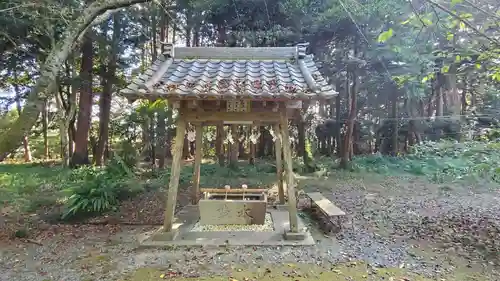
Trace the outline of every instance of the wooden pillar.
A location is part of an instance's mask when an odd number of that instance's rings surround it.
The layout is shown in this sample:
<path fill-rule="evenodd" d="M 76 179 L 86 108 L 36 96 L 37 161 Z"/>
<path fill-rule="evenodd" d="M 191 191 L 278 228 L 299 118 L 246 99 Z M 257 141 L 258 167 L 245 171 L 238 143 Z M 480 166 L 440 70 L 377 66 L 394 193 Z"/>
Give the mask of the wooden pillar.
<path fill-rule="evenodd" d="M 176 131 L 175 144 L 173 154 L 173 159 L 171 169 L 171 174 L 169 183 L 169 187 L 167 201 L 165 211 L 165 216 L 164 220 L 163 231 L 168 232 L 172 230 L 173 223 L 176 205 L 180 173 L 182 168 L 181 164 L 184 144 L 185 133 L 186 127 L 186 123 L 184 119 L 182 114 L 179 115 L 176 125 Z"/>
<path fill-rule="evenodd" d="M 285 204 L 284 188 L 283 181 L 283 175 L 282 148 L 280 126 L 277 122 L 276 124 L 273 124 L 273 129 L 275 136 L 275 146 L 276 162 L 277 176 L 278 180 L 277 184 L 278 188 L 278 194 L 279 202 L 281 205 Z"/>
<path fill-rule="evenodd" d="M 200 192 L 200 170 L 202 158 L 203 135 L 203 124 L 197 124 L 195 128 L 195 157 L 193 175 L 193 182 L 191 200 L 193 205 L 196 205 L 198 203 Z"/>
<path fill-rule="evenodd" d="M 281 108 L 280 122 L 281 128 L 283 154 L 284 158 L 286 180 L 288 200 L 288 205 L 290 225 L 290 232 L 294 233 L 298 233 L 298 225 L 297 210 L 293 170 L 292 155 L 291 151 L 290 138 L 288 128 L 288 119 L 287 115 L 286 108 Z"/>

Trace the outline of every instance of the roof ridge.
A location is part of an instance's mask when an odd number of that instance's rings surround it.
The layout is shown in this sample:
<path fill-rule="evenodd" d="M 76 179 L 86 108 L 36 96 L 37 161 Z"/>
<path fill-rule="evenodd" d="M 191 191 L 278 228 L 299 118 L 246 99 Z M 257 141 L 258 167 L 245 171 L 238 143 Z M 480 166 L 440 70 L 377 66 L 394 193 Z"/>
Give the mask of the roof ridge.
<path fill-rule="evenodd" d="M 300 43 L 295 46 L 283 47 L 176 47 L 170 43 L 164 43 L 166 47 L 163 54 L 176 59 L 218 59 L 225 60 L 223 59 L 235 60 L 239 59 L 244 60 L 266 60 L 301 59 L 306 56 L 306 50 L 309 43 Z"/>

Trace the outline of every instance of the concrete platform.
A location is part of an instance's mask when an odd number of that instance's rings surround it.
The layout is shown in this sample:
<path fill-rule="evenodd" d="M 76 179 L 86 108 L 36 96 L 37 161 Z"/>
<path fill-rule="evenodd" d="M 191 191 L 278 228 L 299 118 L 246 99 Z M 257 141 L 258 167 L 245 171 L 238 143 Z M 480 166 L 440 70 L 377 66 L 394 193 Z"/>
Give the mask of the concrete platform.
<path fill-rule="evenodd" d="M 224 246 L 228 245 L 239 246 L 298 246 L 315 245 L 315 240 L 299 216 L 298 218 L 299 234 L 303 235 L 305 239 L 293 240 L 285 240 L 285 232 L 289 230 L 289 215 L 285 208 L 281 207 L 275 208 L 268 208 L 268 212 L 272 216 L 274 231 L 206 231 L 200 232 L 190 231 L 199 219 L 199 207 L 190 205 L 185 207 L 177 213 L 174 223 L 173 231 L 170 233 L 165 232 L 161 229 L 152 232 L 141 234 L 139 240 L 141 247 L 189 246 Z"/>

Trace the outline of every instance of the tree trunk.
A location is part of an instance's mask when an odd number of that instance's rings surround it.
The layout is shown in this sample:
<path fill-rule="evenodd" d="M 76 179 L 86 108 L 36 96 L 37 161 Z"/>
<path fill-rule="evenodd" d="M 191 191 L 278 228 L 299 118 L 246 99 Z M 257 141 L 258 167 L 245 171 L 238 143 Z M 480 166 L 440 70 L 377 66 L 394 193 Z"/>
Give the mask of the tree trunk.
<path fill-rule="evenodd" d="M 254 140 L 253 136 L 255 132 L 256 134 L 256 130 L 254 126 L 250 126 L 249 138 L 250 153 L 249 162 L 250 165 L 255 165 L 256 149 L 256 144 L 252 141 Z"/>
<path fill-rule="evenodd" d="M 28 137 L 29 136 L 25 135 L 22 138 L 23 149 L 24 157 L 24 161 L 27 162 L 31 162 L 32 160 L 31 150 L 30 149 Z M 14 88 L 16 96 L 16 105 L 19 116 L 18 118 L 20 118 L 22 112 L 21 101 L 21 93 L 19 87 L 17 83 L 15 83 Z M 14 71 L 14 80 L 17 82 L 17 71 Z"/>
<path fill-rule="evenodd" d="M 186 15 L 186 19 L 185 36 L 186 36 L 185 41 L 187 47 L 193 46 L 192 45 L 192 13 L 189 11 L 187 11 Z"/>
<path fill-rule="evenodd" d="M 306 172 L 313 172 L 313 169 L 311 165 L 311 161 L 310 157 L 306 148 L 306 144 L 307 134 L 305 126 L 305 122 L 301 113 L 300 119 L 297 126 L 298 132 L 298 139 L 299 139 L 297 151 L 301 154 Z"/>
<path fill-rule="evenodd" d="M 467 112 L 467 95 L 468 89 L 467 78 L 464 77 L 463 82 L 464 84 L 461 97 L 461 111 L 460 113 L 462 116 L 463 121 L 465 121 L 465 116 Z"/>
<path fill-rule="evenodd" d="M 221 47 L 225 46 L 226 40 L 226 29 L 224 25 L 222 24 L 218 24 L 217 27 L 217 36 L 218 34 L 217 42 L 217 46 Z"/>
<path fill-rule="evenodd" d="M 265 136 L 266 134 L 266 130 L 265 126 L 259 126 L 258 129 L 260 132 L 260 136 L 259 136 L 257 148 L 258 148 L 257 152 L 257 156 L 260 157 L 264 157 L 266 153 L 265 152 L 266 144 L 266 140 Z"/>
<path fill-rule="evenodd" d="M 341 134 L 341 124 L 344 122 L 341 122 L 341 100 L 342 96 L 340 93 L 342 86 L 342 81 L 339 79 L 336 84 L 336 88 L 339 93 L 336 97 L 335 100 L 335 116 L 338 126 L 336 126 L 335 131 L 336 152 L 336 156 L 340 156 L 341 152 L 341 145 L 342 141 Z"/>
<path fill-rule="evenodd" d="M 220 166 L 224 166 L 225 162 L 224 159 L 223 142 L 224 128 L 222 124 L 218 124 L 216 128 L 216 137 L 215 144 L 216 156 L 218 160 L 218 162 Z"/>
<path fill-rule="evenodd" d="M 182 151 L 183 157 L 183 159 L 187 159 L 191 158 L 190 151 L 190 143 L 187 137 L 187 133 L 184 137 L 183 152 Z"/>
<path fill-rule="evenodd" d="M 356 114 L 356 102 L 357 80 L 357 76 L 355 71 L 351 71 L 352 81 L 352 86 L 350 90 L 346 86 L 347 100 L 351 102 L 348 103 L 349 107 L 349 113 L 347 123 L 346 130 L 344 138 L 342 145 L 343 150 L 342 148 L 340 167 L 346 169 L 344 168 L 348 168 L 351 158 L 353 143 L 352 145 L 352 140 L 355 120 Z"/>
<path fill-rule="evenodd" d="M 407 99 L 407 106 L 408 114 L 410 118 L 409 123 L 408 137 L 409 145 L 410 146 L 414 145 L 414 141 L 413 135 L 415 138 L 416 143 L 421 143 L 421 138 L 419 133 L 416 129 L 415 118 L 416 118 L 415 111 L 415 102 L 413 102 L 413 99 L 409 99 L 408 101 Z"/>
<path fill-rule="evenodd" d="M 240 126 L 239 129 L 239 133 L 238 140 L 239 138 L 238 145 L 238 153 L 241 158 L 244 154 L 245 156 L 245 145 L 246 139 L 247 139 L 245 135 L 245 131 L 243 127 L 244 126 Z"/>
<path fill-rule="evenodd" d="M 425 117 L 425 109 L 424 100 L 422 99 L 420 99 L 418 103 L 419 107 L 418 114 L 419 112 L 418 116 L 421 117 Z"/>
<path fill-rule="evenodd" d="M 153 170 L 156 168 L 156 136 L 155 138 L 156 125 L 155 127 L 156 121 L 155 114 L 153 113 L 151 113 L 149 117 L 150 121 L 149 126 L 150 124 L 149 130 L 150 138 L 151 152 L 150 156 L 151 158 L 151 162 Z"/>
<path fill-rule="evenodd" d="M 68 122 L 66 120 L 67 117 L 65 113 L 65 108 L 64 108 L 62 100 L 61 95 L 56 95 L 56 105 L 58 110 L 60 114 L 59 119 L 59 123 L 60 145 L 60 149 L 61 153 L 62 165 L 63 167 L 67 167 L 69 164 L 69 159 L 70 159 L 68 147 L 69 147 L 68 130 L 68 125 L 67 127 Z"/>
<path fill-rule="evenodd" d="M 158 14 L 158 9 L 155 4 L 151 6 L 153 6 L 153 10 L 151 13 L 151 28 L 152 48 L 152 60 L 153 62 L 157 59 L 158 53 L 157 32 L 158 18 L 157 16 Z"/>
<path fill-rule="evenodd" d="M 89 132 L 91 124 L 91 116 L 93 100 L 92 86 L 93 78 L 92 71 L 93 73 L 93 59 L 94 55 L 93 42 L 91 36 L 86 36 L 82 45 L 82 54 L 80 74 L 82 84 L 81 85 L 80 90 L 79 109 L 77 119 L 77 126 L 75 144 L 75 149 L 70 162 L 70 167 L 76 167 L 82 165 L 86 165 L 90 164 L 88 156 L 88 150 Z"/>
<path fill-rule="evenodd" d="M 231 129 L 232 143 L 230 143 L 230 149 L 229 153 L 230 153 L 229 165 L 233 167 L 235 167 L 237 165 L 238 161 L 238 148 L 239 144 L 238 135 L 238 129 L 237 125 L 231 125 Z"/>
<path fill-rule="evenodd" d="M 297 118 L 296 123 L 297 121 L 298 139 L 297 156 L 299 157 L 303 157 L 305 165 L 307 161 L 306 152 L 305 138 L 306 140 L 305 131 L 305 127 L 304 123 L 305 123 L 302 117 L 304 115 L 300 114 Z"/>
<path fill-rule="evenodd" d="M 393 89 L 392 98 L 392 104 L 391 119 L 393 120 L 392 139 L 392 151 L 394 156 L 396 156 L 398 152 L 399 140 L 399 130 L 398 109 L 398 91 L 394 85 Z"/>
<path fill-rule="evenodd" d="M 197 23 L 194 28 L 193 31 L 194 32 L 193 37 L 193 43 L 195 47 L 199 47 L 200 45 L 201 38 L 200 31 L 200 25 L 201 24 Z"/>
<path fill-rule="evenodd" d="M 67 128 L 68 140 L 68 154 L 69 158 L 67 160 L 66 166 L 69 166 L 69 162 L 73 154 L 74 150 L 74 144 L 76 136 L 76 128 L 75 126 L 76 122 L 77 104 L 77 100 L 79 84 L 77 82 L 78 72 L 76 66 L 75 68 L 76 62 L 74 56 L 71 61 L 72 62 L 71 71 L 72 82 L 70 91 L 68 95 L 67 118 L 66 117 L 65 127 Z"/>
<path fill-rule="evenodd" d="M 120 8 L 129 6 L 133 4 L 147 2 L 144 0 L 108 0 L 106 1 L 97 1 L 89 6 L 81 13 L 79 17 L 72 21 L 70 25 L 63 34 L 62 39 L 52 48 L 40 70 L 40 76 L 35 85 L 31 90 L 26 100 L 25 106 L 19 118 L 0 137 L 0 161 L 2 161 L 7 154 L 17 148 L 20 140 L 26 135 L 36 122 L 42 108 L 44 100 L 48 99 L 54 94 L 51 88 L 55 83 L 56 78 L 62 66 L 72 50 L 73 46 L 78 42 L 87 29 L 104 18 L 107 11 L 113 12 Z"/>
<path fill-rule="evenodd" d="M 436 101 L 436 120 L 442 121 L 443 111 L 443 103 L 444 105 L 443 96 L 443 92 L 444 78 L 442 73 L 439 73 L 436 85 L 436 89 L 435 92 L 437 96 Z M 442 135 L 442 131 L 441 126 L 438 126 L 438 127 L 435 133 L 436 133 L 436 137 L 438 140 L 441 139 Z"/>
<path fill-rule="evenodd" d="M 168 154 L 170 155 L 169 150 L 167 153 L 167 147 L 170 151 L 170 147 L 167 144 L 168 140 L 167 133 L 167 125 L 166 121 L 167 117 L 167 113 L 166 108 L 162 108 L 158 115 L 157 131 L 158 137 L 158 141 L 157 145 L 159 153 L 158 155 L 159 161 L 158 163 L 159 169 L 163 169 L 165 166 L 165 160 Z M 160 18 L 160 39 L 159 37 L 160 42 L 168 42 L 168 36 L 166 36 L 168 33 L 168 25 L 169 23 L 167 19 L 166 12 L 162 12 Z M 165 50 L 165 45 L 161 44 L 160 50 L 162 55 Z"/>
<path fill-rule="evenodd" d="M 111 44 L 111 51 L 109 54 L 108 65 L 104 74 L 103 80 L 104 80 L 103 90 L 99 102 L 100 113 L 99 122 L 99 137 L 98 141 L 95 161 L 96 165 L 102 165 L 106 160 L 105 152 L 108 145 L 109 137 L 109 128 L 111 104 L 113 86 L 115 82 L 115 74 L 117 67 L 118 46 L 121 30 L 120 15 L 116 13 L 113 17 L 113 32 Z"/>
<path fill-rule="evenodd" d="M 435 94 L 437 95 L 436 100 L 436 116 L 440 116 L 439 117 L 443 116 L 443 103 L 444 105 L 443 96 L 443 80 L 444 78 L 442 74 L 440 73 L 439 72 L 436 85 Z"/>
<path fill-rule="evenodd" d="M 478 102 L 476 92 L 475 90 L 471 90 L 473 89 L 472 84 L 470 85 L 472 86 L 468 88 L 472 89 L 470 90 L 471 98 L 471 106 L 475 112 L 476 109 L 477 111 L 477 104 Z M 470 81 L 473 83 L 474 83 L 474 81 Z"/>
<path fill-rule="evenodd" d="M 43 106 L 42 115 L 42 127 L 43 131 L 44 149 L 44 157 L 45 159 L 49 159 L 49 151 L 48 132 L 48 101 L 46 100 Z"/>

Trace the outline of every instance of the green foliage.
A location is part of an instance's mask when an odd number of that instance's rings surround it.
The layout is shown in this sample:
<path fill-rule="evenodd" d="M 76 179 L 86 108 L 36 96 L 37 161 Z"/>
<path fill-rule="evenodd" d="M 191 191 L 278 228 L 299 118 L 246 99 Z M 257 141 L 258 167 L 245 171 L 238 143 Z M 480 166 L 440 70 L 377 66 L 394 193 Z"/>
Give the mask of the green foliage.
<path fill-rule="evenodd" d="M 383 32 L 379 35 L 377 40 L 379 43 L 383 43 L 387 41 L 393 36 L 393 32 L 394 32 L 392 28 L 387 29 L 389 30 Z"/>
<path fill-rule="evenodd" d="M 84 166 L 78 169 L 72 171 L 69 179 L 76 183 L 70 189 L 70 197 L 66 204 L 66 210 L 63 215 L 63 220 L 77 215 L 92 214 L 97 214 L 114 209 L 118 206 L 119 199 L 137 191 L 131 183 L 134 176 L 133 170 L 137 164 L 138 156 L 134 148 L 126 143 L 120 145 L 122 149 L 115 153 L 104 168 L 99 168 L 88 166 Z"/>
<path fill-rule="evenodd" d="M 237 165 L 233 167 L 221 166 L 215 163 L 205 163 L 201 165 L 200 172 L 200 183 L 201 187 L 214 188 L 222 187 L 228 185 L 235 187 L 243 184 L 247 184 L 251 188 L 257 187 L 262 188 L 269 185 L 276 180 L 276 169 L 275 165 L 267 163 L 257 163 L 254 165 L 249 165 L 245 163 L 244 165 Z M 182 186 L 188 186 L 191 182 L 193 174 L 193 166 L 185 166 L 181 172 L 179 183 Z M 170 177 L 170 168 L 167 168 L 159 177 L 163 184 L 167 187 Z"/>
<path fill-rule="evenodd" d="M 119 156 L 115 155 L 110 161 L 106 167 L 101 168 L 86 166 L 73 170 L 69 178 L 72 183 L 68 193 L 69 198 L 66 204 L 66 209 L 62 216 L 63 220 L 76 216 L 98 214 L 114 209 L 118 206 L 120 199 L 134 194 L 142 189 L 137 190 L 136 187 L 141 185 L 134 180 L 133 167 L 129 167 Z"/>
<path fill-rule="evenodd" d="M 470 142 L 462 143 L 442 142 L 438 143 L 428 142 L 413 147 L 411 153 L 403 157 L 387 157 L 380 155 L 373 155 L 354 158 L 355 167 L 359 171 L 368 171 L 383 174 L 396 174 L 407 173 L 419 176 L 427 176 L 431 181 L 440 182 L 460 180 L 477 180 L 484 179 L 495 182 L 500 183 L 500 149 L 498 142 Z"/>
<path fill-rule="evenodd" d="M 67 203 L 67 208 L 63 215 L 63 219 L 65 219 L 78 214 L 87 213 L 98 213 L 106 211 L 117 206 L 118 202 L 118 196 L 117 191 L 120 186 L 118 184 L 112 177 L 103 172 L 96 172 L 95 177 L 90 181 L 84 181 L 71 189 L 71 195 Z M 84 171 L 84 176 L 88 176 L 87 171 Z M 77 173 L 82 172 L 77 170 Z"/>
<path fill-rule="evenodd" d="M 111 158 L 106 165 L 106 169 L 108 173 L 118 175 L 129 175 L 129 176 L 133 174 L 133 170 L 139 162 L 139 156 L 136 148 L 128 142 L 124 141 L 121 142 L 117 151 Z"/>

